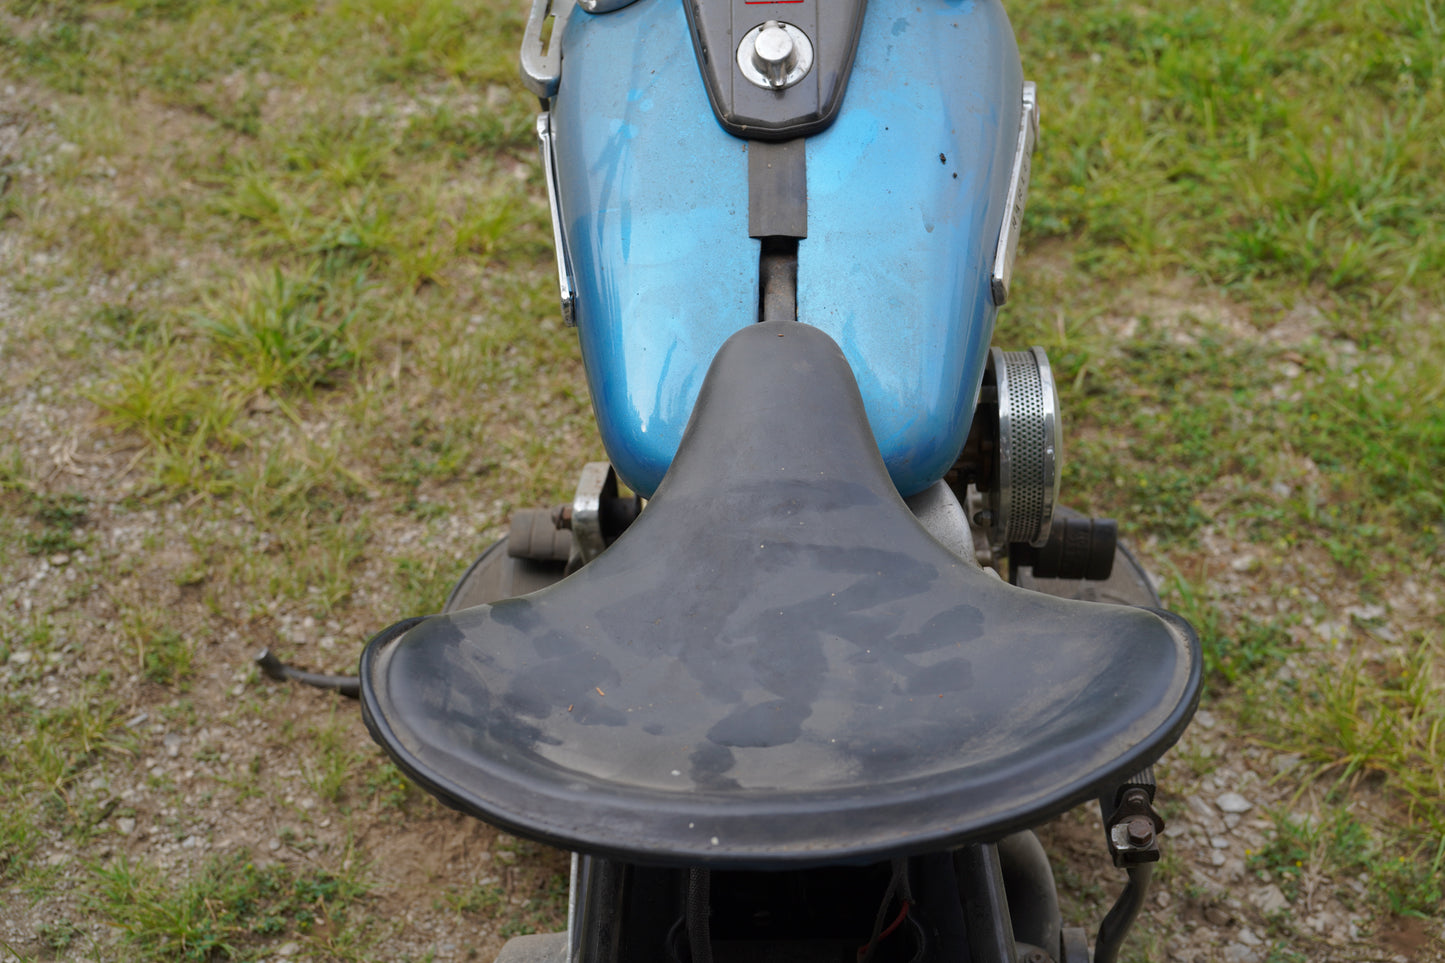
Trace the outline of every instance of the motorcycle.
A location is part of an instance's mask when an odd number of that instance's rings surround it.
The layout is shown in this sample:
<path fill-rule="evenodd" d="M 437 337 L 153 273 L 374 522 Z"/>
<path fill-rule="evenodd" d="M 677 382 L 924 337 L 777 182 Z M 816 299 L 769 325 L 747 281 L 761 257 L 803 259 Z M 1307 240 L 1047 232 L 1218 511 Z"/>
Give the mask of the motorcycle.
<path fill-rule="evenodd" d="M 1037 130 L 1037 93 L 1024 79 L 1009 20 L 994 0 L 535 0 L 524 37 L 523 75 L 542 103 L 536 126 L 551 204 L 562 314 L 576 329 L 607 462 L 585 466 L 572 504 L 514 515 L 509 532 L 466 571 L 439 615 L 402 621 L 372 638 L 362 657 L 359 692 L 369 732 L 410 779 L 453 808 L 574 853 L 566 932 L 514 938 L 502 949 L 503 963 L 842 961 L 861 963 L 1113 961 L 1145 898 L 1161 832 L 1151 766 L 1181 735 L 1198 702 L 1202 657 L 1192 628 L 1164 609 L 1110 521 L 1079 517 L 1056 504 L 1062 449 L 1057 389 L 1044 351 L 991 348 L 995 317 L 1008 294 Z M 1053 875 L 1033 828 L 1090 799 L 1101 803 L 1108 855 L 1129 879 L 1096 936 L 1063 925 Z"/>

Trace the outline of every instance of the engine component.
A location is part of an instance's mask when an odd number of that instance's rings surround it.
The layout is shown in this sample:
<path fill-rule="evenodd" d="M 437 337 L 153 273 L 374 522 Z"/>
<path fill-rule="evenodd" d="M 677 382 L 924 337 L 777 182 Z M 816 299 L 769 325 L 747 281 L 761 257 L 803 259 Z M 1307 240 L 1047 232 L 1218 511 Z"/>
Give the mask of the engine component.
<path fill-rule="evenodd" d="M 1034 578 L 1105 581 L 1111 577 L 1118 544 L 1118 526 L 1115 520 L 1104 518 L 1074 518 L 1061 515 L 1053 520 L 1049 537 L 1043 546 L 1016 545 L 1009 550 L 1010 566 L 1030 566 Z"/>

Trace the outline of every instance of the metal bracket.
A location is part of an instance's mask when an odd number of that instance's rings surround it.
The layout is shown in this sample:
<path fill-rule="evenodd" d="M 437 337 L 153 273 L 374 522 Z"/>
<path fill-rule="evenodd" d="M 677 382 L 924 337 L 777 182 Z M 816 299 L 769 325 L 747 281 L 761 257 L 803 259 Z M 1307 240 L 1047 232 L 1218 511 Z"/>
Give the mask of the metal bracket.
<path fill-rule="evenodd" d="M 525 27 L 520 60 L 524 83 L 538 98 L 549 99 L 556 94 L 560 80 L 562 65 L 561 39 L 567 23 L 575 7 L 575 0 L 534 0 Z"/>
<path fill-rule="evenodd" d="M 1111 856 L 1116 867 L 1126 867 L 1155 862 L 1160 859 L 1158 837 L 1165 827 L 1165 822 L 1154 809 L 1147 789 L 1134 785 L 1124 791 L 1114 811 L 1105 822 L 1106 836 Z"/>
<path fill-rule="evenodd" d="M 603 551 L 606 545 L 602 527 L 601 509 L 604 499 L 618 497 L 617 476 L 608 462 L 594 462 L 584 465 L 574 496 L 571 515 L 571 527 L 574 546 L 579 555 L 582 564 L 589 562 Z"/>
<path fill-rule="evenodd" d="M 1032 82 L 1024 82 L 1022 92 L 1022 107 L 1020 123 L 1005 210 L 1005 218 L 1002 225 L 995 256 L 991 280 L 991 293 L 995 306 L 1003 305 L 1008 297 L 1013 265 L 1027 199 L 1031 169 L 1031 161 L 1038 135 L 1038 115 L 1036 85 Z"/>
<path fill-rule="evenodd" d="M 575 278 L 566 239 L 555 161 L 550 120 L 550 111 L 545 111 L 537 116 L 536 127 L 548 196 L 558 273 L 560 306 L 564 324 L 569 327 L 575 326 L 576 291 Z"/>

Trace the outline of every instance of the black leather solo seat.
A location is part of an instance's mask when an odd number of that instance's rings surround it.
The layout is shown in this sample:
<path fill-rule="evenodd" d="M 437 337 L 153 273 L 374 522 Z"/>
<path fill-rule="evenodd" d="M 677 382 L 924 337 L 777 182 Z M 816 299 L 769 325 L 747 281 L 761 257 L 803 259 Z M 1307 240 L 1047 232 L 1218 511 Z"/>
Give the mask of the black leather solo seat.
<path fill-rule="evenodd" d="M 777 868 L 861 861 L 1001 837 L 1099 794 L 1155 760 L 1179 737 L 1196 705 L 1200 678 L 1199 644 L 1188 624 L 1168 613 L 1059 599 L 1013 587 L 948 552 L 917 523 L 894 489 L 877 450 L 851 369 L 831 337 L 803 323 L 755 324 L 728 339 L 709 370 L 679 453 L 647 510 L 613 546 L 575 575 L 532 595 L 400 625 L 371 640 L 361 662 L 364 713 L 373 735 L 412 778 L 448 804 L 512 831 L 575 850 L 658 864 Z"/>

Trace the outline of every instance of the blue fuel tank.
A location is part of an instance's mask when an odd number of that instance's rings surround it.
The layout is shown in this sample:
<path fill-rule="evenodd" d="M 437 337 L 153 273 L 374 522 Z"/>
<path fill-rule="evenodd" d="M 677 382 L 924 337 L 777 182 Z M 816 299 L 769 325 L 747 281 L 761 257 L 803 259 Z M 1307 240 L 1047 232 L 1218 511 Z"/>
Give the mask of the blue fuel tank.
<path fill-rule="evenodd" d="M 934 483 L 952 465 L 968 433 L 996 314 L 989 286 L 1020 125 L 1022 78 L 1013 32 L 998 0 L 869 0 L 850 82 L 835 123 L 807 140 L 808 232 L 798 252 L 798 320 L 826 331 L 844 351 L 860 386 L 874 435 L 896 487 L 905 497 Z M 728 335 L 757 321 L 759 242 L 748 235 L 747 142 L 725 132 L 712 113 L 680 0 L 640 0 L 607 14 L 573 13 L 563 32 L 561 81 L 552 105 L 552 132 L 563 227 L 577 288 L 575 316 L 592 399 L 604 445 L 623 482 L 650 496 L 673 459 L 709 362 Z"/>

